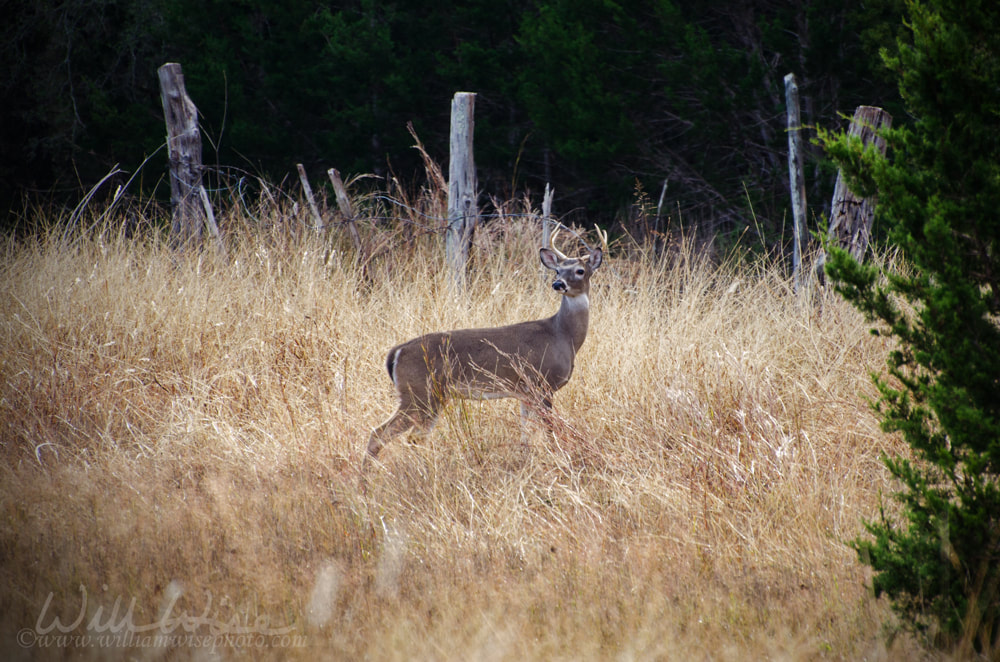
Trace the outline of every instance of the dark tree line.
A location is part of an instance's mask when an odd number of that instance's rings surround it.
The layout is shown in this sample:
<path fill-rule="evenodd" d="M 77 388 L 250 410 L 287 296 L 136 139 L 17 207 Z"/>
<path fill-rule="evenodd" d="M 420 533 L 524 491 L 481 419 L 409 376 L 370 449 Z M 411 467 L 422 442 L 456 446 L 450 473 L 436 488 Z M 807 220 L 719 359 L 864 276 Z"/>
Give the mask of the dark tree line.
<path fill-rule="evenodd" d="M 462 3 L 289 0 L 285 2 L 189 0 L 16 0 L 4 3 L 5 24 L 0 27 L 0 75 L 4 203 L 18 205 L 26 191 L 75 198 L 116 164 L 131 171 L 162 144 L 164 134 L 155 71 L 164 61 L 182 62 L 189 92 L 202 113 L 207 161 L 281 181 L 299 161 L 317 173 L 333 165 L 346 172 L 393 173 L 404 181 L 420 177 L 420 160 L 406 127 L 410 121 L 433 156 L 446 161 L 449 99 L 456 90 L 477 91 L 476 158 L 483 190 L 501 197 L 553 183 L 559 211 L 579 210 L 605 222 L 626 216 L 638 186 L 654 199 L 667 179 L 667 209 L 710 232 L 759 228 L 778 238 L 787 212 L 783 76 L 794 71 L 801 85 L 804 123 L 834 128 L 861 103 L 895 107 L 899 94 L 884 75 L 877 52 L 901 30 L 902 0 L 734 0 L 710 4 L 685 0 L 467 0 Z M 817 217 L 828 203 L 833 174 L 819 169 L 817 157 L 809 173 L 811 213 Z M 147 189 L 155 184 L 165 159 L 161 150 L 141 179 Z"/>

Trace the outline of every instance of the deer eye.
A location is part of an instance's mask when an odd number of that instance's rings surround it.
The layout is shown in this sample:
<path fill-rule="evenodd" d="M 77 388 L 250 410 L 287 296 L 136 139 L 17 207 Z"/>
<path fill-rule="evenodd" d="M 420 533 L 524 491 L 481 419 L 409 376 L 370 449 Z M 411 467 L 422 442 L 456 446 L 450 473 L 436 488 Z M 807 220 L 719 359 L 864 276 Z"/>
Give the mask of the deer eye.
<path fill-rule="evenodd" d="M 581 268 L 577 268 L 575 272 L 576 275 L 578 276 L 582 276 L 585 274 L 585 270 Z"/>

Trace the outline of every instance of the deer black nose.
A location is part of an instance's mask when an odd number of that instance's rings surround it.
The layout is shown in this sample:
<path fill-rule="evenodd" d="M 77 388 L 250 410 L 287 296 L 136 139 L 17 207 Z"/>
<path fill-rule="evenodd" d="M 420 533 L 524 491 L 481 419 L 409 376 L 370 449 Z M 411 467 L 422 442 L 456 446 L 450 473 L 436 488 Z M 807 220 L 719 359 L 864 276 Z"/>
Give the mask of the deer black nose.
<path fill-rule="evenodd" d="M 565 292 L 567 289 L 567 284 L 562 280 L 560 279 L 553 282 L 552 286 L 555 291 L 560 292 Z"/>

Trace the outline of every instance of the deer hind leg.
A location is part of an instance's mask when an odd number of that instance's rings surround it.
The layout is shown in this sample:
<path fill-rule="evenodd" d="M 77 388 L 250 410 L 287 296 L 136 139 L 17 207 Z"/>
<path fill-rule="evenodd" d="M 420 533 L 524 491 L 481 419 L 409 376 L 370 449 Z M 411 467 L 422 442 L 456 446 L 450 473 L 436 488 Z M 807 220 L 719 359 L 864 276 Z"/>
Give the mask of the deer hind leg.
<path fill-rule="evenodd" d="M 400 406 L 391 417 L 373 430 L 369 437 L 365 456 L 362 466 L 362 472 L 366 469 L 370 461 L 374 460 L 383 447 L 394 438 L 416 429 L 423 435 L 432 428 L 436 420 L 441 403 L 434 399 L 427 403 L 421 403 L 412 398 L 401 398 Z"/>

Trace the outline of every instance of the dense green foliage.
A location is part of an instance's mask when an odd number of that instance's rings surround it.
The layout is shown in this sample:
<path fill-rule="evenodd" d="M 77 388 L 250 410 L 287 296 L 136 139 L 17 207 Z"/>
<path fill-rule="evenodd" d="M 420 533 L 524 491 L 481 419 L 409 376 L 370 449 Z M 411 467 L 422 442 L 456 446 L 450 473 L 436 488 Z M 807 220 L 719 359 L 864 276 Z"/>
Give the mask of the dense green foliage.
<path fill-rule="evenodd" d="M 844 294 L 899 343 L 889 360 L 889 377 L 878 380 L 884 429 L 902 434 L 914 452 L 914 458 L 887 457 L 887 468 L 901 481 L 902 524 L 885 515 L 867 526 L 873 538 L 853 542 L 862 560 L 875 568 L 874 589 L 891 597 L 897 610 L 918 627 L 935 625 L 944 642 L 963 641 L 980 649 L 1000 650 L 1000 319 L 1000 34 L 1000 6 L 975 0 L 925 0 L 908 6 L 911 35 L 884 55 L 915 123 L 885 133 L 890 153 L 886 158 L 843 137 L 828 136 L 828 147 L 839 163 L 853 173 L 855 186 L 879 196 L 877 215 L 890 229 L 890 242 L 900 248 L 908 267 L 905 273 L 888 273 L 882 283 L 874 268 L 853 263 L 845 253 L 838 253 L 830 269 Z"/>
<path fill-rule="evenodd" d="M 410 121 L 434 157 L 446 161 L 449 99 L 458 90 L 476 91 L 476 157 L 484 192 L 502 197 L 554 183 L 559 211 L 586 210 L 608 222 L 632 200 L 637 183 L 655 198 L 664 180 L 669 182 L 666 208 L 709 231 L 762 227 L 779 235 L 787 213 L 783 75 L 795 71 L 802 91 L 804 123 L 829 127 L 860 103 L 892 105 L 896 92 L 881 81 L 874 50 L 899 27 L 901 0 L 858 3 L 762 0 L 710 3 L 681 0 L 467 0 L 460 3 L 291 0 L 287 2 L 195 0 L 9 0 L 0 29 L 0 75 L 4 203 L 24 190 L 65 191 L 74 199 L 116 164 L 131 172 L 160 147 L 164 136 L 155 68 L 170 60 L 183 64 L 189 92 L 202 114 L 207 162 L 279 181 L 303 161 L 313 173 L 334 165 L 345 172 L 391 174 L 411 182 L 421 167 L 405 125 Z M 813 167 L 810 191 L 816 217 L 827 206 L 831 176 Z M 161 176 L 165 157 L 159 152 L 143 177 L 148 188 Z"/>

